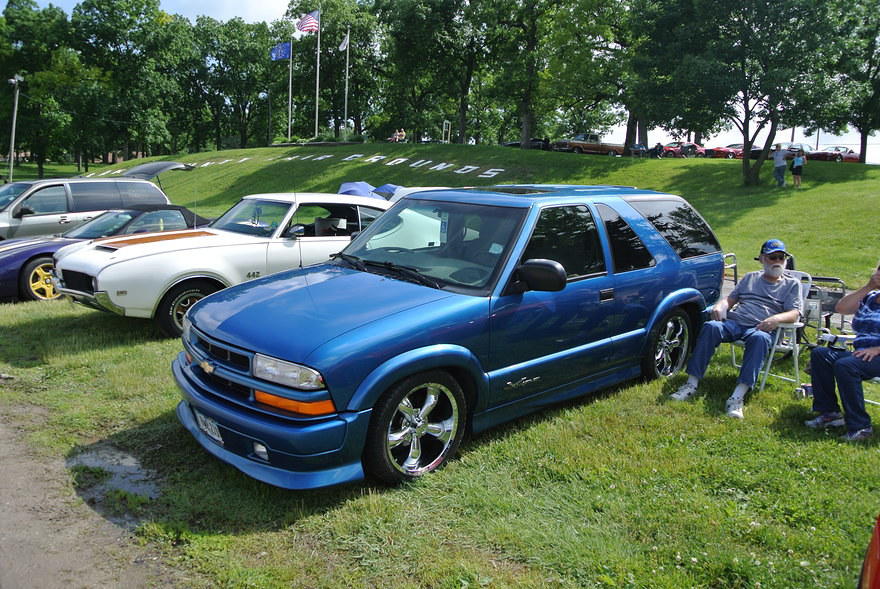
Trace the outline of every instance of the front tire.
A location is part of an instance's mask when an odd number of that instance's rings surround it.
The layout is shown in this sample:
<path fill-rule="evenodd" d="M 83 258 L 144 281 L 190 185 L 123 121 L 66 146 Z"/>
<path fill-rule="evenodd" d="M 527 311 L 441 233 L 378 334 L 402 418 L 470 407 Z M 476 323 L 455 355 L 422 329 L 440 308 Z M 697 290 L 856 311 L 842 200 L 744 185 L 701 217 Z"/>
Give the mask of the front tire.
<path fill-rule="evenodd" d="M 180 337 L 182 330 L 182 322 L 184 316 L 190 307 L 203 298 L 221 289 L 216 284 L 203 280 L 185 282 L 173 288 L 164 296 L 157 309 L 155 319 L 160 329 L 169 337 Z"/>
<path fill-rule="evenodd" d="M 582 148 L 578 147 L 574 147 L 573 152 L 576 154 L 582 154 L 583 152 Z"/>
<path fill-rule="evenodd" d="M 463 437 L 467 413 L 467 406 L 463 391 L 457 381 L 447 371 L 435 370 L 408 377 L 384 393 L 375 406 L 368 430 L 363 458 L 365 470 L 376 479 L 389 484 L 396 484 L 420 477 L 441 467 L 455 454 Z"/>
<path fill-rule="evenodd" d="M 729 152 L 726 154 L 726 158 L 729 159 L 733 159 L 735 158 L 735 154 L 733 152 Z"/>
<path fill-rule="evenodd" d="M 676 373 L 684 367 L 691 348 L 691 334 L 692 330 L 690 318 L 682 309 L 678 308 L 667 313 L 656 325 L 650 335 L 647 348 L 642 363 L 642 372 L 645 379 L 666 378 Z"/>
<path fill-rule="evenodd" d="M 51 274 L 54 267 L 52 258 L 47 256 L 43 256 L 34 259 L 27 263 L 23 268 L 20 275 L 19 289 L 22 300 L 53 300 L 59 298 L 60 294 L 55 288 L 51 280 Z"/>

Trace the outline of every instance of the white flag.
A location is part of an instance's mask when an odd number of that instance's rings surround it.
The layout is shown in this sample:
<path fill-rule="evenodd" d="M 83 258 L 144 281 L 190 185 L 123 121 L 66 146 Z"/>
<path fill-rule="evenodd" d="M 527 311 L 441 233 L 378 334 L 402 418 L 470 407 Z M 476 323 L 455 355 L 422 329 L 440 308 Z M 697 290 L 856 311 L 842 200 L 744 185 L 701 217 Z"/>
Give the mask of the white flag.
<path fill-rule="evenodd" d="M 344 51 L 348 48 L 349 44 L 349 34 L 348 32 L 339 47 L 339 51 Z"/>

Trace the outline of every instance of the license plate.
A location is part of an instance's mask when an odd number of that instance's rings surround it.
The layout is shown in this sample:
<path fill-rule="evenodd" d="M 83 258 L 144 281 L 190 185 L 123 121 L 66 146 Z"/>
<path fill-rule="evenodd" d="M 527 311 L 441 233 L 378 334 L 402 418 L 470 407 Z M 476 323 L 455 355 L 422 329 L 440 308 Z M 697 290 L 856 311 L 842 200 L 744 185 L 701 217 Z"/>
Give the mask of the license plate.
<path fill-rule="evenodd" d="M 203 415 L 199 412 L 194 410 L 199 429 L 219 444 L 223 445 L 223 440 L 221 436 L 217 422 L 211 418 Z"/>

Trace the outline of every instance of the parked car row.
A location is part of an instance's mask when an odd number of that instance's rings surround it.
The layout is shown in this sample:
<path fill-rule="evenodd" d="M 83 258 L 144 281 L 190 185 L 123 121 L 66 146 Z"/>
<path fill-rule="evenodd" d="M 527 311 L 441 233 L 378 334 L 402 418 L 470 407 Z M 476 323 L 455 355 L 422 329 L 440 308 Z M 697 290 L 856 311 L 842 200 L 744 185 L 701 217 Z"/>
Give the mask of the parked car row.
<path fill-rule="evenodd" d="M 62 293 L 89 307 L 126 316 L 154 319 L 166 334 L 182 336 L 183 349 L 171 368 L 183 397 L 176 411 L 181 423 L 208 452 L 260 481 L 290 489 L 315 488 L 367 477 L 395 484 L 430 473 L 451 460 L 465 434 L 485 429 L 558 402 L 639 376 L 666 377 L 682 369 L 707 308 L 720 297 L 724 265 L 718 241 L 701 216 L 681 197 L 624 187 L 515 185 L 467 189 L 425 189 L 392 202 L 371 197 L 335 194 L 258 194 L 244 197 L 212 223 L 181 207 L 162 203 L 113 208 L 63 237 L 4 242 L 4 255 L 19 268 L 1 283 L 13 282 L 22 298 L 51 299 Z"/>

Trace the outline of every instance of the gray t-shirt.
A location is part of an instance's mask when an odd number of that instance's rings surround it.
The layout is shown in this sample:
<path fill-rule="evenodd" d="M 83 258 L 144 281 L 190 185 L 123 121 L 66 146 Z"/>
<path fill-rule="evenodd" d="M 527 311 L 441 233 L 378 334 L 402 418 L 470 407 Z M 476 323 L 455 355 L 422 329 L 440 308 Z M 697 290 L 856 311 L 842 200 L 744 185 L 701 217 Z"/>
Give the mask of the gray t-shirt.
<path fill-rule="evenodd" d="M 747 274 L 738 283 L 729 296 L 736 300 L 736 304 L 728 313 L 728 318 L 743 326 L 754 327 L 769 316 L 795 309 L 802 312 L 801 287 L 799 280 L 785 274 L 781 279 L 774 283 L 769 282 L 763 278 L 764 271 L 755 271 Z"/>
<path fill-rule="evenodd" d="M 773 161 L 775 167 L 784 166 L 786 165 L 786 160 L 787 150 L 781 149 L 773 152 Z"/>

